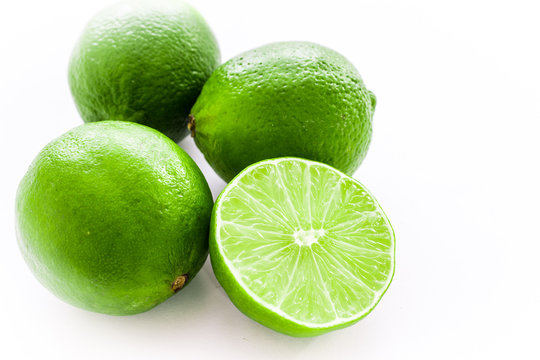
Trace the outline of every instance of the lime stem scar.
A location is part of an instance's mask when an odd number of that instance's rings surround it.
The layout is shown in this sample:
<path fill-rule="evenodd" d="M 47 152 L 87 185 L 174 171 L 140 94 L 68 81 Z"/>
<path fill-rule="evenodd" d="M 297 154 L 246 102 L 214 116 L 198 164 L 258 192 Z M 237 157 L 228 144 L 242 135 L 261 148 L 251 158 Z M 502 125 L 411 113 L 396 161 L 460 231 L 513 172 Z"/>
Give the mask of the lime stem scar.
<path fill-rule="evenodd" d="M 188 117 L 189 121 L 187 126 L 188 128 L 191 132 L 191 137 L 195 137 L 195 117 L 191 114 L 189 114 Z"/>
<path fill-rule="evenodd" d="M 171 287 L 174 292 L 176 292 L 183 288 L 189 277 L 188 274 L 184 274 L 179 276 L 173 282 Z"/>

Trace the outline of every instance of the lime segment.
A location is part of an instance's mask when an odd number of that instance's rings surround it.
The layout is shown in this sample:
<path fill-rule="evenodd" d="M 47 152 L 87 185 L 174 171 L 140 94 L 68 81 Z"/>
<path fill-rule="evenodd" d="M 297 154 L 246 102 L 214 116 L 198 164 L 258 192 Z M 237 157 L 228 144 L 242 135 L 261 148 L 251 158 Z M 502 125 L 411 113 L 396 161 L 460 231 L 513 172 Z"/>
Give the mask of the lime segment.
<path fill-rule="evenodd" d="M 394 234 L 390 223 L 375 199 L 359 182 L 331 167 L 321 163 L 295 158 L 279 158 L 258 163 L 247 168 L 230 183 L 217 200 L 213 216 L 210 247 L 213 267 L 218 279 L 231 299 L 239 309 L 262 324 L 290 335 L 309 336 L 350 325 L 368 314 L 379 301 L 391 282 L 394 271 Z"/>

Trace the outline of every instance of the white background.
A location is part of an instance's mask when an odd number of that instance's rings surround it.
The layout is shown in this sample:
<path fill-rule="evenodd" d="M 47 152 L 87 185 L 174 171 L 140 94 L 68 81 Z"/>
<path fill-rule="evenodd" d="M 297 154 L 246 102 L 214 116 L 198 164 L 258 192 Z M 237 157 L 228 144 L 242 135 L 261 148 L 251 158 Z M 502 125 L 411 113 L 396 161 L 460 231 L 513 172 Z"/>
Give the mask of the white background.
<path fill-rule="evenodd" d="M 264 43 L 285 40 L 310 40 L 340 51 L 356 65 L 368 86 L 378 97 L 372 145 L 365 161 L 355 176 L 375 194 L 393 223 L 397 238 L 397 268 L 392 286 L 372 314 L 354 326 L 315 338 L 300 339 L 278 334 L 248 319 L 231 304 L 207 264 L 187 288 L 150 312 L 130 317 L 114 317 L 82 311 L 59 301 L 35 280 L 20 256 L 15 240 L 13 211 L 15 190 L 28 165 L 46 143 L 81 122 L 67 87 L 67 64 L 72 47 L 87 20 L 109 1 L 2 1 L 0 7 L 1 236 L 0 241 L 0 359 L 187 359 L 198 358 L 235 359 L 540 359 L 539 219 L 540 49 L 540 10 L 535 1 L 336 1 L 191 1 L 212 27 L 221 47 L 223 60 Z M 208 166 L 189 138 L 180 143 L 202 167 L 216 197 L 224 185 Z"/>

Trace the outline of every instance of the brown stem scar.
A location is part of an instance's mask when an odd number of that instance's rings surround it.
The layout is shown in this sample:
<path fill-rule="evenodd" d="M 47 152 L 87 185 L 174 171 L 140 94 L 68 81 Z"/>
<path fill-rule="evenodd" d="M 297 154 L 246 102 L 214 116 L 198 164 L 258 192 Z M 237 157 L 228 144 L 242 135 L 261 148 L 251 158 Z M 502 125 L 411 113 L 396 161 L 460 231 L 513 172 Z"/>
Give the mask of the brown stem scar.
<path fill-rule="evenodd" d="M 179 276 L 173 282 L 171 287 L 174 292 L 176 292 L 183 288 L 189 277 L 188 274 L 184 274 Z"/>
<path fill-rule="evenodd" d="M 195 123 L 195 117 L 191 114 L 189 114 L 188 117 L 189 121 L 187 127 L 189 128 L 187 129 L 191 131 L 191 137 L 195 137 L 195 132 L 196 128 Z"/>

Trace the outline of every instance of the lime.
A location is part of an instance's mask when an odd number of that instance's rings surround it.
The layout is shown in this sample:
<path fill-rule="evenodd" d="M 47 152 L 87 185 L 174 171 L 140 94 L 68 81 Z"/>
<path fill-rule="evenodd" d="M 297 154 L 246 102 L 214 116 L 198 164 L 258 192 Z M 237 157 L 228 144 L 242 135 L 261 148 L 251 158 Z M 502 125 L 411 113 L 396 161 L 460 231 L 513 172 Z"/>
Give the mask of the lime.
<path fill-rule="evenodd" d="M 210 237 L 210 256 L 215 275 L 232 301 L 243 313 L 262 324 L 275 330 L 293 336 L 312 336 L 348 326 L 358 321 L 372 311 L 387 289 L 394 275 L 394 234 L 389 221 L 372 195 L 356 180 L 325 164 L 297 158 L 278 158 L 257 163 L 242 171 L 220 194 L 213 210 Z"/>
<path fill-rule="evenodd" d="M 19 185 L 16 201 L 17 234 L 21 251 L 29 267 L 42 284 L 64 301 L 91 311 L 117 315 L 126 315 L 146 311 L 168 298 L 192 280 L 201 267 L 208 254 L 208 230 L 213 202 L 209 188 L 200 170 L 190 157 L 172 141 L 157 131 L 135 123 L 118 121 L 106 121 L 85 125 L 75 128 L 49 143 L 34 160 Z"/>
<path fill-rule="evenodd" d="M 117 3 L 103 10 L 89 21 L 73 51 L 69 66 L 69 85 L 78 110 L 85 122 L 92 122 L 104 120 L 123 120 L 137 122 L 157 129 L 177 142 L 188 133 L 186 127 L 188 114 L 208 77 L 219 64 L 220 56 L 217 43 L 207 23 L 195 9 L 179 0 L 131 0 Z"/>
<path fill-rule="evenodd" d="M 248 165 L 264 159 L 286 156 L 295 156 L 324 162 L 350 175 L 356 170 L 366 155 L 372 134 L 372 118 L 376 102 L 375 97 L 365 86 L 358 72 L 350 62 L 337 52 L 317 44 L 302 42 L 284 42 L 267 45 L 238 55 L 216 69 L 207 82 L 193 108 L 189 125 L 197 145 L 215 171 L 225 180 L 229 181 Z"/>

